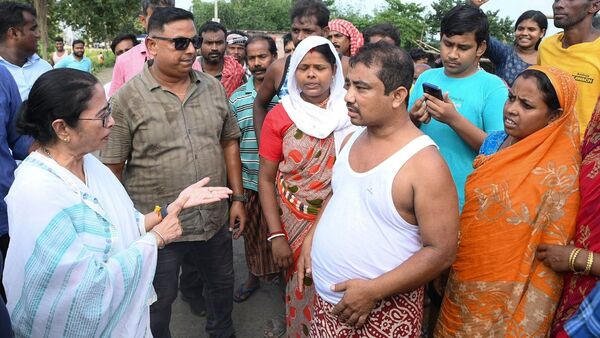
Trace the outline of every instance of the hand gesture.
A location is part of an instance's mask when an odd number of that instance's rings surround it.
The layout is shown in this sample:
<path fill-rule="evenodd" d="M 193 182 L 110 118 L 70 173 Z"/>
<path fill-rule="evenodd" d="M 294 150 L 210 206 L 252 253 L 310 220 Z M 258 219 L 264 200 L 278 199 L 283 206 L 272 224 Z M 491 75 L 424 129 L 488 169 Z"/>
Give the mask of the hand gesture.
<path fill-rule="evenodd" d="M 312 248 L 312 238 L 310 235 L 305 238 L 301 248 L 301 253 L 298 259 L 297 265 L 298 287 L 299 291 L 303 293 L 304 287 L 304 281 L 305 277 L 310 277 L 312 272 L 311 250 Z"/>
<path fill-rule="evenodd" d="M 227 199 L 232 192 L 228 187 L 206 187 L 204 186 L 210 182 L 210 177 L 206 177 L 201 180 L 189 186 L 182 191 L 181 192 L 176 200 L 169 205 L 168 210 L 169 215 L 172 211 L 171 205 L 175 204 L 179 204 L 180 201 L 185 200 L 185 205 L 183 205 L 183 209 L 189 208 L 203 204 L 207 204 L 217 202 L 223 199 Z"/>
<path fill-rule="evenodd" d="M 275 262 L 279 268 L 286 269 L 293 264 L 293 256 L 292 251 L 286 237 L 281 236 L 276 238 L 271 241 L 273 258 Z"/>
<path fill-rule="evenodd" d="M 439 121 L 448 125 L 451 125 L 454 120 L 459 114 L 450 98 L 449 98 L 447 93 L 444 94 L 444 100 L 440 100 L 432 95 L 425 93 L 424 96 L 426 100 L 426 109 L 429 114 L 435 119 Z"/>
<path fill-rule="evenodd" d="M 178 217 L 180 213 L 184 206 L 188 201 L 187 199 L 177 199 L 179 200 L 169 205 L 171 209 L 166 217 L 159 223 L 155 226 L 151 232 L 154 231 L 157 236 L 157 242 L 160 246 L 162 240 L 162 247 L 172 242 L 181 236 L 183 231 Z"/>
<path fill-rule="evenodd" d="M 412 108 L 409 113 L 410 118 L 417 127 L 422 123 L 428 124 L 432 116 L 427 112 L 424 97 L 416 100 Z"/>
<path fill-rule="evenodd" d="M 538 247 L 536 256 L 540 260 L 547 266 L 556 272 L 564 272 L 571 271 L 568 264 L 568 260 L 570 255 L 572 251 L 575 247 L 571 245 L 560 245 L 544 244 L 540 244 Z M 578 256 L 580 256 L 584 254 L 582 250 Z"/>
<path fill-rule="evenodd" d="M 359 328 L 366 322 L 369 314 L 376 304 L 376 296 L 371 287 L 371 282 L 364 280 L 354 279 L 337 284 L 332 287 L 332 291 L 339 292 L 345 292 L 343 297 L 339 303 L 334 306 L 332 314 L 338 317 L 341 322 Z"/>

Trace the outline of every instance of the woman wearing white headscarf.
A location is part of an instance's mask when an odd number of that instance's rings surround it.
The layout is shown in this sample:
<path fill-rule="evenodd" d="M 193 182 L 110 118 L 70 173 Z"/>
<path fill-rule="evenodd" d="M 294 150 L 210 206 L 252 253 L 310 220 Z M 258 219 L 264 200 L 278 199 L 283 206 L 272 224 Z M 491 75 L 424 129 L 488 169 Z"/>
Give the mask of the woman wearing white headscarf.
<path fill-rule="evenodd" d="M 313 36 L 305 39 L 298 45 L 291 59 L 289 71 L 289 96 L 284 97 L 279 104 L 270 111 L 263 124 L 260 147 L 259 195 L 269 229 L 269 237 L 275 262 L 282 268 L 287 268 L 286 307 L 287 336 L 308 336 L 312 311 L 312 302 L 314 295 L 314 287 L 310 278 L 304 279 L 305 291 L 300 293 L 296 288 L 297 284 L 296 263 L 305 237 L 309 232 L 322 205 L 331 192 L 331 176 L 336 154 L 345 135 L 353 130 L 344 99 L 346 93 L 341 62 L 333 45 L 326 38 Z"/>

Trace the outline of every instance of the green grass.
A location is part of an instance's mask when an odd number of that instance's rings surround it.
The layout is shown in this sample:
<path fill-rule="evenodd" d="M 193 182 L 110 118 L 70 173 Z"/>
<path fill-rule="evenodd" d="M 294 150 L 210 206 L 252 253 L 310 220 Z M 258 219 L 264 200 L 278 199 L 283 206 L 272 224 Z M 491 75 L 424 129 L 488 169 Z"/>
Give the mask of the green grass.
<path fill-rule="evenodd" d="M 115 56 L 111 50 L 103 49 L 98 49 L 86 48 L 85 54 L 92 62 L 93 67 L 92 68 L 92 74 L 98 74 L 103 68 L 108 67 L 112 67 L 115 62 Z M 104 57 L 104 62 L 105 63 L 101 64 L 98 57 L 101 53 Z"/>

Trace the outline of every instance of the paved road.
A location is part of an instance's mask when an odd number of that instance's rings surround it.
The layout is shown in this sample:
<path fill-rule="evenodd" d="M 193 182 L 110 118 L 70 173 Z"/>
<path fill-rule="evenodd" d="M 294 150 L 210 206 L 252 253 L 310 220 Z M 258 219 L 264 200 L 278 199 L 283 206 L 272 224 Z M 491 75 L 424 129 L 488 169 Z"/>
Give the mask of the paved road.
<path fill-rule="evenodd" d="M 246 301 L 242 303 L 234 303 L 233 318 L 236 334 L 238 338 L 259 338 L 263 336 L 263 331 L 264 321 L 284 312 L 284 304 L 280 294 L 276 287 L 266 283 L 262 283 L 261 287 Z M 198 317 L 191 313 L 189 305 L 178 298 L 174 304 L 171 325 L 171 330 L 173 337 L 208 337 L 204 331 L 205 321 L 205 317 Z M 244 281 L 248 272 L 245 261 L 243 239 L 234 241 L 234 257 L 235 285 L 236 287 Z"/>
<path fill-rule="evenodd" d="M 275 317 L 284 312 L 284 304 L 280 294 L 276 287 L 270 284 L 264 283 L 246 302 L 240 303 L 234 303 L 233 318 L 236 334 L 238 338 L 259 338 L 263 336 L 263 328 L 265 320 Z M 200 338 L 208 337 L 204 330 L 206 320 L 205 317 L 199 317 L 193 314 L 190 310 L 189 305 L 178 298 L 173 305 L 173 310 L 171 322 L 171 332 L 173 337 L 178 338 Z M 241 238 L 233 243 L 234 255 L 235 287 L 244 282 L 248 272 L 245 261 L 243 239 Z M 109 82 L 112 76 L 112 68 L 105 68 L 96 75 L 102 84 Z"/>

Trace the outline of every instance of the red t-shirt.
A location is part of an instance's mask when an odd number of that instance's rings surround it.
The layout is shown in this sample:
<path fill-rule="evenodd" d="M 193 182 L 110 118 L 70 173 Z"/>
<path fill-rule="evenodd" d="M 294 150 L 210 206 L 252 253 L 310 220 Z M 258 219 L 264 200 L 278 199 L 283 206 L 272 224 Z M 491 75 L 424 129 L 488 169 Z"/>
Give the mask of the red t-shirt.
<path fill-rule="evenodd" d="M 293 123 L 286 111 L 281 103 L 279 103 L 268 113 L 263 123 L 260 140 L 259 149 L 259 155 L 270 161 L 279 162 L 283 160 L 283 138 L 286 131 Z"/>

